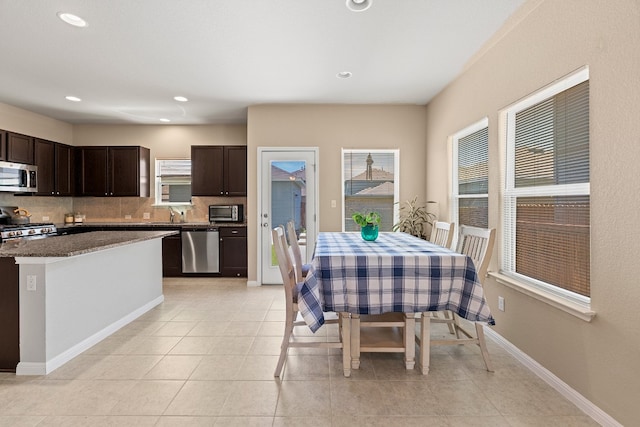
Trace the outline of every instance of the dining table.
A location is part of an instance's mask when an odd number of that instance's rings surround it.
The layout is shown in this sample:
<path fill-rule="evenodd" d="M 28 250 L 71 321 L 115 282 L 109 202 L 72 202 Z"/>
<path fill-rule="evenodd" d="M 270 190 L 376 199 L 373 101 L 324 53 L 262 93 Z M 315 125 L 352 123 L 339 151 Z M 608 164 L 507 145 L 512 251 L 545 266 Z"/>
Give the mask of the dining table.
<path fill-rule="evenodd" d="M 321 232 L 318 236 L 307 276 L 299 288 L 298 309 L 311 331 L 316 332 L 324 323 L 324 313 L 329 312 L 348 314 L 356 318 L 360 315 L 374 315 L 392 312 L 419 313 L 449 310 L 472 322 L 485 322 L 491 325 L 495 324 L 473 262 L 469 257 L 406 233 L 400 232 L 380 232 L 376 241 L 366 241 L 357 232 Z M 421 342 L 423 350 L 418 365 L 426 375 L 429 369 L 429 342 Z M 428 316 L 423 316 L 423 328 L 429 328 Z M 351 334 L 357 334 L 352 325 Z"/>

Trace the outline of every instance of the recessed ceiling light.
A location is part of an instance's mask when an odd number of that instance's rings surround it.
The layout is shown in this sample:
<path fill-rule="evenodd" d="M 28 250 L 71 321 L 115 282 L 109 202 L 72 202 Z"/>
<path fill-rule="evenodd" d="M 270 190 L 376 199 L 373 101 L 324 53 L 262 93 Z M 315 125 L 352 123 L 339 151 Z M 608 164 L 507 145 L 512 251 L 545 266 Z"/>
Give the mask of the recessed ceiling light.
<path fill-rule="evenodd" d="M 160 118 L 159 121 L 165 123 L 169 123 L 170 121 L 170 119 L 164 118 Z"/>
<path fill-rule="evenodd" d="M 189 99 L 183 96 L 176 96 L 175 95 L 174 100 L 181 102 L 187 102 L 188 100 Z"/>
<path fill-rule="evenodd" d="M 337 75 L 335 75 L 339 78 L 344 79 L 350 78 L 352 75 L 352 73 L 348 71 L 344 71 L 337 73 Z"/>
<path fill-rule="evenodd" d="M 370 8 L 373 0 L 346 0 L 346 7 L 350 10 L 354 12 L 361 12 L 366 10 Z"/>
<path fill-rule="evenodd" d="M 66 96 L 65 99 L 66 99 L 73 102 L 80 102 L 81 100 L 80 98 L 73 96 Z"/>
<path fill-rule="evenodd" d="M 64 12 L 58 12 L 57 15 L 59 18 L 68 24 L 76 27 L 80 27 L 82 28 L 88 26 L 87 22 L 83 19 L 73 14 Z"/>

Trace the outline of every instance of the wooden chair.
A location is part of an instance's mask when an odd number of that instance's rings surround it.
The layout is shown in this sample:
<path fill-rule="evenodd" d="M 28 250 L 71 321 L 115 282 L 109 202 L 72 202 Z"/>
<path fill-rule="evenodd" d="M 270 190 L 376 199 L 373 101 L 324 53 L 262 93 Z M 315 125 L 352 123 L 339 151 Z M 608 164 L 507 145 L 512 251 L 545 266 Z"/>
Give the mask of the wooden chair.
<path fill-rule="evenodd" d="M 418 340 L 420 344 L 420 363 L 423 367 L 428 366 L 429 350 L 427 343 L 434 346 L 445 345 L 477 344 L 480 348 L 484 363 L 487 371 L 493 372 L 491 361 L 487 349 L 484 335 L 483 324 L 479 322 L 475 323 L 476 333 L 475 337 L 460 325 L 457 314 L 453 313 L 449 316 L 443 319 L 431 317 L 430 313 L 422 313 L 420 336 Z M 485 229 L 462 225 L 460 229 L 460 234 L 457 246 L 456 252 L 469 256 L 474 263 L 480 283 L 484 283 L 493 249 L 495 238 L 495 229 Z M 447 323 L 454 331 L 457 339 L 430 340 L 429 334 L 430 328 L 429 322 L 440 323 Z M 460 338 L 461 332 L 466 338 Z"/>
<path fill-rule="evenodd" d="M 455 229 L 455 223 L 451 223 L 435 220 L 432 224 L 432 230 L 429 241 L 430 242 L 449 249 L 452 243 Z M 444 311 L 443 315 L 445 319 L 451 319 L 453 314 L 449 311 Z M 448 324 L 450 333 L 455 333 L 454 325 Z M 437 319 L 439 314 L 436 312 L 431 313 L 432 318 Z"/>
<path fill-rule="evenodd" d="M 286 302 L 286 312 L 285 327 L 279 359 L 273 377 L 280 377 L 289 348 L 297 348 L 301 347 L 312 348 L 341 348 L 343 352 L 343 365 L 345 376 L 350 376 L 350 324 L 348 320 L 340 322 L 340 341 L 328 341 L 326 336 L 318 337 L 318 341 L 304 341 L 293 341 L 294 328 L 298 326 L 307 327 L 305 321 L 296 321 L 298 310 L 297 300 L 298 296 L 298 288 L 293 264 L 290 258 L 283 227 L 279 226 L 272 230 L 272 238 L 280 271 L 282 276 Z M 326 320 L 324 324 L 337 323 L 337 320 Z"/>
<path fill-rule="evenodd" d="M 295 268 L 296 274 L 296 281 L 299 283 L 303 281 L 309 271 L 310 265 L 303 263 L 302 258 L 301 251 L 298 242 L 298 237 L 295 228 L 295 222 L 290 220 L 287 224 L 287 235 L 289 242 L 290 249 L 293 256 L 293 260 Z"/>
<path fill-rule="evenodd" d="M 432 225 L 432 230 L 429 241 L 433 243 L 446 248 L 450 248 L 453 239 L 455 228 L 455 223 L 449 223 L 435 220 Z"/>

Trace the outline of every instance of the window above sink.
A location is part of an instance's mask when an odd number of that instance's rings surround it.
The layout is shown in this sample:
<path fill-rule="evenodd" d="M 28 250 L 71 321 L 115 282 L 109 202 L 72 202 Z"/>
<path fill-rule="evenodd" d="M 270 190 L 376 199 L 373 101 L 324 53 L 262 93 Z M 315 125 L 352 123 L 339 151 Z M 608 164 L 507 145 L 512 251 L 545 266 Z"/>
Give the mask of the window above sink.
<path fill-rule="evenodd" d="M 191 159 L 155 159 L 155 205 L 160 206 L 182 206 L 191 204 Z"/>

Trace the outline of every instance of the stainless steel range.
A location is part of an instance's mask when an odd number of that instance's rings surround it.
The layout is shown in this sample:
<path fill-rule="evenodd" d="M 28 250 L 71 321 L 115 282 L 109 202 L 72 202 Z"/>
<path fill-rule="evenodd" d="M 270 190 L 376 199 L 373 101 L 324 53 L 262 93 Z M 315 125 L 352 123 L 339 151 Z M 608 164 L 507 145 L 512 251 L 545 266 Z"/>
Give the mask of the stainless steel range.
<path fill-rule="evenodd" d="M 50 223 L 41 223 L 39 224 L 4 224 L 0 225 L 0 242 L 18 239 L 38 239 L 57 235 L 57 229 L 55 225 Z"/>

